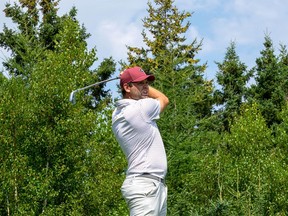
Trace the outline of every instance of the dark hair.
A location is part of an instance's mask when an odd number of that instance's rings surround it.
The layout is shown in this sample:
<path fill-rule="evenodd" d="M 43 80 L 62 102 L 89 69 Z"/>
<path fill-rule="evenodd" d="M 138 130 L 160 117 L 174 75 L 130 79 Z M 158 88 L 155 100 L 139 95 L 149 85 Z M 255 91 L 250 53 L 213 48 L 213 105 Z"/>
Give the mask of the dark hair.
<path fill-rule="evenodd" d="M 125 96 L 126 91 L 125 90 L 122 86 L 121 90 L 122 96 Z"/>

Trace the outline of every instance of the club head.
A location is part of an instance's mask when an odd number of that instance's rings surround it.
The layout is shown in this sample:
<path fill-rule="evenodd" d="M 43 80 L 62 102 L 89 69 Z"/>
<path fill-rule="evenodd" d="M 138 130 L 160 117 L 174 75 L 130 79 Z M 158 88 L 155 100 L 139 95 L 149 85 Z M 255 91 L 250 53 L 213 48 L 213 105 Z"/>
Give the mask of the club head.
<path fill-rule="evenodd" d="M 69 100 L 72 104 L 76 104 L 76 102 L 75 91 L 72 91 L 70 95 Z"/>

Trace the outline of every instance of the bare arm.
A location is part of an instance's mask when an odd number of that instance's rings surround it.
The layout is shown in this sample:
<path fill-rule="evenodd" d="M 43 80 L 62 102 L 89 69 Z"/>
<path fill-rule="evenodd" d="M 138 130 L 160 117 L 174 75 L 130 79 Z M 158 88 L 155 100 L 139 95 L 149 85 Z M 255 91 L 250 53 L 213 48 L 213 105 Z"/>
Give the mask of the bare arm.
<path fill-rule="evenodd" d="M 149 91 L 148 95 L 151 99 L 152 98 L 156 99 L 160 101 L 160 111 L 163 112 L 166 107 L 169 103 L 169 101 L 168 97 L 158 90 L 150 86 L 149 87 Z"/>

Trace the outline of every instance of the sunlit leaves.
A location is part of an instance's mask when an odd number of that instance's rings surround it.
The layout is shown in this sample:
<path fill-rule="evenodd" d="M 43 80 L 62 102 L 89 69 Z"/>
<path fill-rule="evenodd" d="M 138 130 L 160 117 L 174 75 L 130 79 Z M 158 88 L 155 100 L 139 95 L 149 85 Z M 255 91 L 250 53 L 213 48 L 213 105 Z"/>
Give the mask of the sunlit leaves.
<path fill-rule="evenodd" d="M 123 158 L 118 146 L 112 136 L 111 125 L 104 116 L 109 115 L 99 111 L 102 105 L 110 103 L 108 92 L 103 90 L 103 86 L 93 93 L 95 100 L 93 109 L 89 109 L 85 104 L 89 97 L 91 105 L 91 92 L 78 92 L 78 103 L 74 106 L 68 101 L 70 92 L 75 89 L 110 76 L 115 69 L 113 59 L 105 60 L 94 72 L 91 68 L 97 59 L 95 49 L 89 51 L 84 40 L 87 35 L 83 29 L 73 17 L 65 16 L 61 18 L 61 24 L 51 39 L 53 40 L 53 47 L 48 48 L 25 32 L 20 33 L 14 42 L 18 45 L 12 47 L 19 57 L 20 61 L 13 57 L 8 62 L 11 69 L 16 72 L 9 80 L 1 76 L 0 90 L 1 94 L 0 113 L 1 149 L 0 156 L 1 184 L 0 211 L 1 215 L 90 215 L 100 215 L 112 206 L 115 200 L 122 198 L 117 193 L 112 197 L 107 196 L 107 203 L 101 203 L 101 197 L 97 192 L 97 180 L 104 187 L 111 188 L 106 192 L 113 192 L 115 187 L 119 188 L 120 182 L 110 178 L 113 184 L 109 184 L 103 174 L 110 176 L 117 170 L 123 170 L 121 163 Z M 101 169 L 103 163 L 95 163 L 95 159 L 106 158 L 105 152 L 100 151 L 101 144 L 106 144 L 115 156 L 115 160 L 107 158 L 112 170 L 105 168 Z M 47 16 L 53 15 L 53 10 L 48 8 Z M 115 204 L 115 208 L 120 208 L 125 204 Z M 101 134 L 96 133 L 97 129 L 102 130 Z M 108 113 L 111 108 L 105 107 Z M 13 43 L 7 43 L 8 48 Z M 95 170 L 100 169 L 99 175 Z M 117 212 L 117 210 L 108 210 L 112 212 Z M 6 33 L 4 39 L 9 37 Z"/>

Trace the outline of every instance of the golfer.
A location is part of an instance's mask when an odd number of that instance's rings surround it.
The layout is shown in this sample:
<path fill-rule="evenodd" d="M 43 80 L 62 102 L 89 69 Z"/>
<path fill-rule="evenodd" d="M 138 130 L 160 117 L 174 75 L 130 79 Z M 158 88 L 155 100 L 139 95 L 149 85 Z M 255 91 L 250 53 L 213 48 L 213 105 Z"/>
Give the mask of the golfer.
<path fill-rule="evenodd" d="M 165 178 L 167 170 L 167 160 L 164 145 L 159 131 L 156 122 L 160 114 L 165 108 L 169 102 L 168 98 L 162 93 L 149 85 L 156 78 L 152 75 L 148 75 L 139 67 L 133 67 L 123 71 L 120 76 L 120 84 L 122 91 L 123 99 L 117 101 L 115 109 L 112 116 L 112 126 L 113 132 L 123 151 L 128 161 L 128 168 L 126 174 L 126 178 L 121 188 L 122 194 L 128 204 L 131 216 L 165 216 L 167 211 L 167 188 L 165 184 Z"/>

